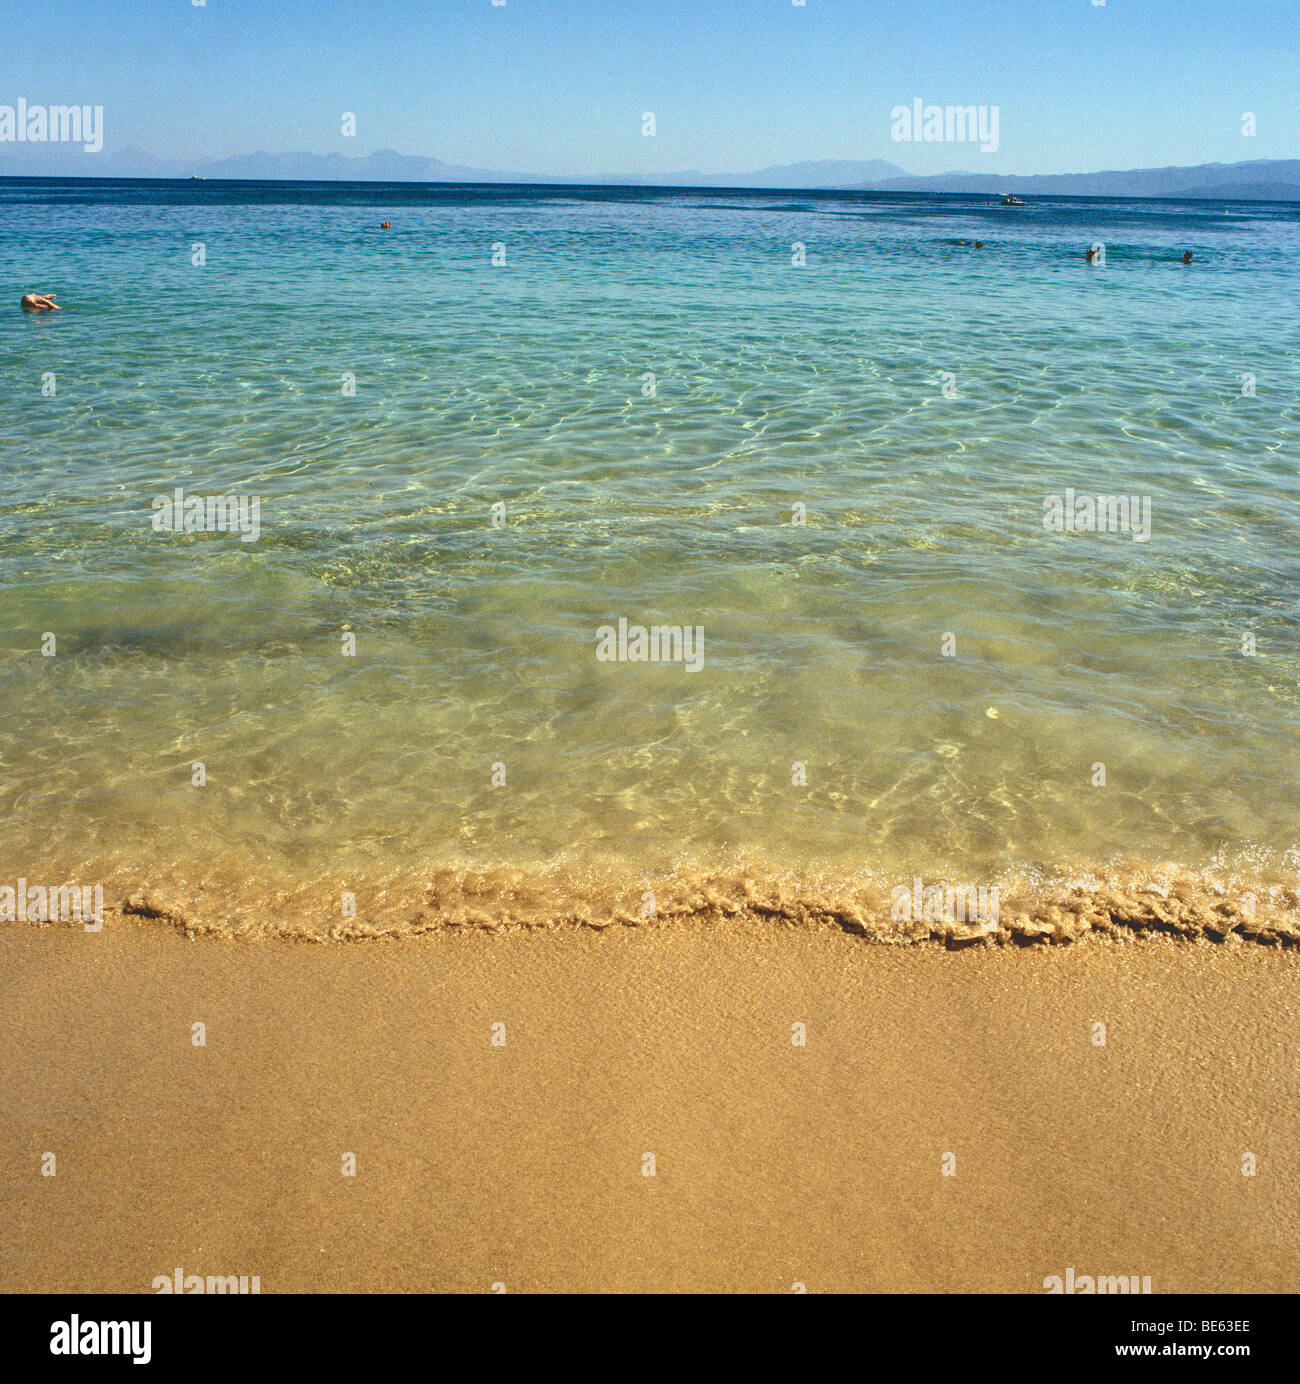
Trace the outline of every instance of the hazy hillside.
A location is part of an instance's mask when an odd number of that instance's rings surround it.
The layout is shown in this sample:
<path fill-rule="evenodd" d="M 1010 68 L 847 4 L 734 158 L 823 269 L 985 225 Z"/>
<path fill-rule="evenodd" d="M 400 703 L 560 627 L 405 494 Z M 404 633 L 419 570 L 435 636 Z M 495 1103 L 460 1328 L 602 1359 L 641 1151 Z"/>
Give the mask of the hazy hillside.
<path fill-rule="evenodd" d="M 1291 198 L 1300 194 L 1300 160 L 1266 160 L 1231 164 L 1214 164 L 1063 175 L 1015 176 L 961 172 L 922 178 L 908 177 L 885 180 L 869 180 L 854 185 L 865 190 L 982 193 L 1014 192 L 1021 196 L 1038 195 L 1164 197 L 1207 197 L 1217 199 Z"/>
<path fill-rule="evenodd" d="M 914 177 L 884 160 L 824 160 L 769 166 L 753 172 L 716 174 L 687 169 L 662 175 L 543 175 L 460 166 L 435 159 L 383 149 L 364 156 L 307 153 L 255 154 L 198 162 L 161 160 L 131 148 L 88 155 L 79 149 L 49 145 L 5 145 L 0 153 L 0 176 L 188 178 L 193 175 L 215 179 L 505 183 L 727 187 L 804 190 L 841 188 L 893 192 L 941 192 L 994 195 L 1009 191 L 1024 196 L 1062 195 L 1073 196 L 1189 197 L 1213 200 L 1300 200 L 1300 160 L 1271 160 L 1074 174 L 1019 176 L 959 171 L 937 176 Z"/>

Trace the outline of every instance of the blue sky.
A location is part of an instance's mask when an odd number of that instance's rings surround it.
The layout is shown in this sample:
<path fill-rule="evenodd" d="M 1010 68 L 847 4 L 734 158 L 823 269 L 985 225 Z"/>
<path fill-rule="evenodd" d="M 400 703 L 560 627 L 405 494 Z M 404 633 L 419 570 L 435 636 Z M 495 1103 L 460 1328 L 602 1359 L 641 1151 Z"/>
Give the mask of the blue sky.
<path fill-rule="evenodd" d="M 0 0 L 0 103 L 102 104 L 108 151 L 132 145 L 158 157 L 200 160 L 259 151 L 364 154 L 383 147 L 483 168 L 566 174 L 748 171 L 767 164 L 826 158 L 884 158 L 918 175 L 964 168 L 1003 173 L 1042 173 L 1300 156 L 1300 5 L 1294 0 L 994 0 L 617 0 L 207 0 Z M 890 109 L 919 97 L 938 104 L 998 105 L 1001 148 L 985 155 L 972 145 L 897 143 L 890 138 Z M 344 111 L 357 114 L 356 137 L 340 133 Z M 1259 135 L 1243 137 L 1242 114 L 1256 114 Z M 657 116 L 653 139 L 640 132 L 646 110 Z"/>

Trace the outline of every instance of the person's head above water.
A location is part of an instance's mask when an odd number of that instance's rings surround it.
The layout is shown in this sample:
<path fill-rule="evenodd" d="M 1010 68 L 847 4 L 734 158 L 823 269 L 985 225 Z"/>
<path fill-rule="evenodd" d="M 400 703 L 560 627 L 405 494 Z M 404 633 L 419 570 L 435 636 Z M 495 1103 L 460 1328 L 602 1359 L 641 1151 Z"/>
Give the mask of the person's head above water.
<path fill-rule="evenodd" d="M 391 229 L 391 222 L 386 220 L 381 224 L 380 229 Z"/>
<path fill-rule="evenodd" d="M 1089 248 L 1086 253 L 1086 259 L 1088 263 L 1092 263 L 1096 261 L 1098 253 L 1096 248 Z"/>
<path fill-rule="evenodd" d="M 51 294 L 28 293 L 21 298 L 20 306 L 24 312 L 44 312 L 59 310 L 59 306 L 54 300 L 56 295 Z"/>
<path fill-rule="evenodd" d="M 1193 255 L 1191 251 L 1185 251 L 1182 257 L 1182 263 L 1187 264 L 1191 263 L 1193 259 Z"/>

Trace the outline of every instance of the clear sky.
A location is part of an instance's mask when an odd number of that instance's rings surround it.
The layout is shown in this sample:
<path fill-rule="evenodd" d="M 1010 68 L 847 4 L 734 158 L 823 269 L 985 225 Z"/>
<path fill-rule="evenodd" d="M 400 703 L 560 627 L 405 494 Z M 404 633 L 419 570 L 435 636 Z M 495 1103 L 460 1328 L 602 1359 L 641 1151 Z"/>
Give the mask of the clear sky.
<path fill-rule="evenodd" d="M 108 151 L 133 146 L 157 157 L 200 160 L 261 151 L 365 154 L 384 147 L 477 167 L 533 173 L 745 172 L 769 164 L 824 158 L 884 158 L 918 175 L 962 168 L 1005 173 L 1043 173 L 1300 156 L 1300 2 L 1294 0 L 932 0 L 505 0 L 161 0 L 0 0 L 0 103 L 102 104 Z M 999 106 L 1000 148 L 988 155 L 971 145 L 893 142 L 890 109 L 919 97 L 928 103 Z M 344 111 L 357 114 L 355 138 L 340 133 Z M 1246 111 L 1257 116 L 1257 137 L 1241 133 Z M 656 115 L 656 135 L 643 137 L 641 117 Z"/>

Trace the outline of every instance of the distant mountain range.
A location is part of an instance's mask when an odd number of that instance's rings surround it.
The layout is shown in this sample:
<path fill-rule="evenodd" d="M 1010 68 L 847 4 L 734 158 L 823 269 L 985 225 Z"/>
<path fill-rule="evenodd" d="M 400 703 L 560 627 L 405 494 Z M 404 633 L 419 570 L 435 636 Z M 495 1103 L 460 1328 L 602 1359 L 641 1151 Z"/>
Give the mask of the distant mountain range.
<path fill-rule="evenodd" d="M 1210 164 L 1077 174 L 1022 176 L 994 176 L 961 172 L 929 177 L 873 178 L 854 185 L 861 190 L 923 192 L 980 193 L 992 191 L 1031 195 L 1202 198 L 1212 200 L 1300 200 L 1300 160 L 1260 160 L 1227 164 Z"/>
<path fill-rule="evenodd" d="M 829 160 L 773 166 L 748 174 L 712 174 L 691 170 L 662 175 L 553 175 L 494 170 L 455 165 L 437 159 L 380 150 L 365 156 L 260 153 L 195 164 L 160 160 L 134 149 L 90 155 L 53 146 L 0 145 L 0 176 L 144 177 L 187 178 L 192 176 L 247 180 L 294 180 L 664 186 L 792 188 L 825 188 L 907 177 L 905 169 L 881 160 Z"/>
<path fill-rule="evenodd" d="M 363 156 L 260 153 L 192 164 L 157 159 L 133 149 L 89 155 L 59 146 L 7 145 L 0 151 L 0 176 L 140 177 L 275 180 L 569 184 L 617 186 L 691 186 L 805 190 L 826 189 L 941 193 L 1201 198 L 1209 200 L 1300 200 L 1300 160 L 1263 160 L 1076 174 L 1021 176 L 966 172 L 917 177 L 884 160 L 830 160 L 774 165 L 746 174 L 711 174 L 690 170 L 661 175 L 541 175 L 458 166 L 436 159 L 382 150 Z"/>

